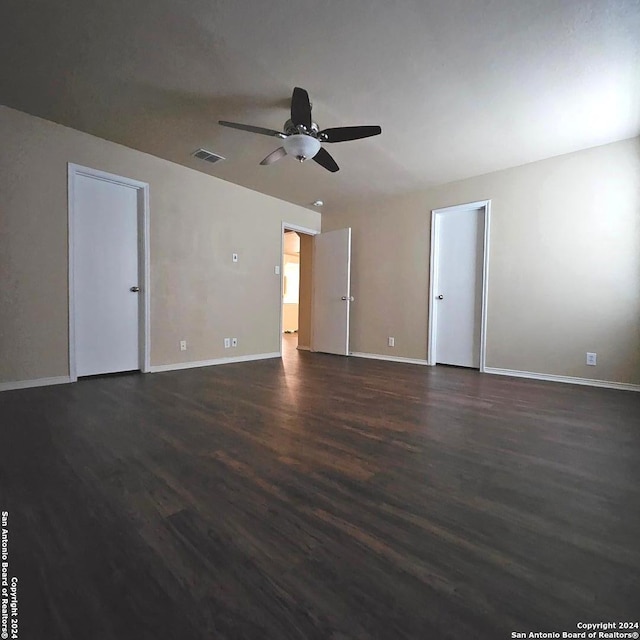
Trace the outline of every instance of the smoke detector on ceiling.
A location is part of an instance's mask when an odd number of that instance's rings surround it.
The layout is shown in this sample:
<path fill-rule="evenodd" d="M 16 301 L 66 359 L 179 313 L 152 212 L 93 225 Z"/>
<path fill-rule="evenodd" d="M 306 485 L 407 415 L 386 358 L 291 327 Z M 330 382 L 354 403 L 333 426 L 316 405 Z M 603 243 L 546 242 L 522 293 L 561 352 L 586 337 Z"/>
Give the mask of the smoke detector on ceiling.
<path fill-rule="evenodd" d="M 192 155 L 197 158 L 213 164 L 214 163 L 225 160 L 226 158 L 222 156 L 202 148 L 196 150 Z"/>

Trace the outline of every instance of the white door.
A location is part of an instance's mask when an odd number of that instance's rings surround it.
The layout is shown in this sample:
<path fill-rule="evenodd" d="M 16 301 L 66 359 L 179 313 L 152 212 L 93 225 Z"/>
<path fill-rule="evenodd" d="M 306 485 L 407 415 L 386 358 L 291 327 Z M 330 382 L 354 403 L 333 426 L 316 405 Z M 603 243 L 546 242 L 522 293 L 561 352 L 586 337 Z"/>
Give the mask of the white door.
<path fill-rule="evenodd" d="M 434 298 L 433 302 L 435 313 L 435 362 L 445 364 L 476 368 L 480 367 L 480 354 L 482 307 L 482 288 L 484 249 L 484 208 L 479 209 L 447 211 L 435 214 L 436 253 Z"/>
<path fill-rule="evenodd" d="M 351 297 L 350 284 L 351 238 L 351 229 L 349 228 L 314 235 L 313 268 L 313 295 L 312 350 L 341 355 L 349 355 L 349 321 Z"/>
<path fill-rule="evenodd" d="M 78 174 L 75 179 L 74 200 L 74 314 L 76 375 L 83 376 L 140 369 L 139 348 L 139 308 L 141 294 L 135 290 L 139 285 L 138 234 L 138 191 L 134 188 Z"/>

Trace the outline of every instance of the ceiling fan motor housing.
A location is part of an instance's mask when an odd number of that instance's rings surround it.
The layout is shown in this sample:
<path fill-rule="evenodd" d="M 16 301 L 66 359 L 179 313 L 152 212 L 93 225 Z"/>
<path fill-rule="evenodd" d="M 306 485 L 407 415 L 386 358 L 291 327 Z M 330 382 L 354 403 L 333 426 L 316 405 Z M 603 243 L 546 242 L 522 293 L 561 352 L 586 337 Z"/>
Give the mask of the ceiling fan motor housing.
<path fill-rule="evenodd" d="M 315 138 L 319 130 L 319 126 L 314 122 L 311 123 L 311 129 L 307 130 L 303 125 L 296 126 L 290 119 L 285 122 L 283 128 L 284 132 L 288 135 L 293 135 L 301 133 L 306 133 L 314 136 Z"/>

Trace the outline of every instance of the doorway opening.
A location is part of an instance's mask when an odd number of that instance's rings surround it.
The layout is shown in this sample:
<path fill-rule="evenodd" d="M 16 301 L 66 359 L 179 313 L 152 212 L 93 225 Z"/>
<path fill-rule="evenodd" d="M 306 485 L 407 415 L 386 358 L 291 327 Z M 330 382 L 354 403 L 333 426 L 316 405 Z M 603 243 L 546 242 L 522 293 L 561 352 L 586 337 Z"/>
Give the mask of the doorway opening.
<path fill-rule="evenodd" d="M 283 223 L 282 238 L 281 302 L 281 323 L 280 327 L 281 341 L 281 353 L 284 346 L 289 349 L 311 350 L 313 271 L 313 236 L 318 232 L 293 225 Z"/>
<path fill-rule="evenodd" d="M 486 356 L 487 295 L 489 259 L 490 199 L 457 206 L 433 210 L 431 218 L 431 238 L 428 339 L 428 361 L 430 365 L 443 364 L 473 368 L 484 372 Z"/>
<path fill-rule="evenodd" d="M 351 295 L 350 267 L 351 263 L 351 228 L 339 229 L 322 233 L 318 231 L 282 222 L 281 266 L 280 337 L 280 351 L 282 355 L 283 337 L 287 336 L 287 347 L 345 356 L 349 355 L 349 330 L 350 306 L 354 299 Z M 297 261 L 298 274 L 284 280 L 285 242 L 298 243 L 295 239 L 286 239 L 294 231 L 300 242 L 299 254 L 289 253 L 288 263 L 294 265 Z M 295 280 L 298 284 L 297 330 L 289 320 L 296 317 L 295 307 L 285 310 L 285 304 L 295 305 Z M 289 269 L 293 273 L 297 267 L 292 265 Z M 285 324 L 285 313 L 290 317 Z M 285 289 L 287 294 L 285 303 Z"/>

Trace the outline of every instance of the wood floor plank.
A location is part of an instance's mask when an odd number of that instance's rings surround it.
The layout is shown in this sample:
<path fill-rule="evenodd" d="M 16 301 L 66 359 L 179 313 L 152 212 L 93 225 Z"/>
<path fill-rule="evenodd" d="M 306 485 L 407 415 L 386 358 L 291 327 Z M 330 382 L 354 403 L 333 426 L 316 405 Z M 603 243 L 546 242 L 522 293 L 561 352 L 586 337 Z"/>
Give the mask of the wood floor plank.
<path fill-rule="evenodd" d="M 19 578 L 21 638 L 272 639 L 507 638 L 512 631 L 576 630 L 578 620 L 636 620 L 640 607 L 640 399 L 633 393 L 484 375 L 474 371 L 445 367 L 429 368 L 295 351 L 286 337 L 284 359 L 146 375 L 119 375 L 84 379 L 73 385 L 6 392 L 0 395 L 0 508 L 10 512 L 10 572 Z"/>

